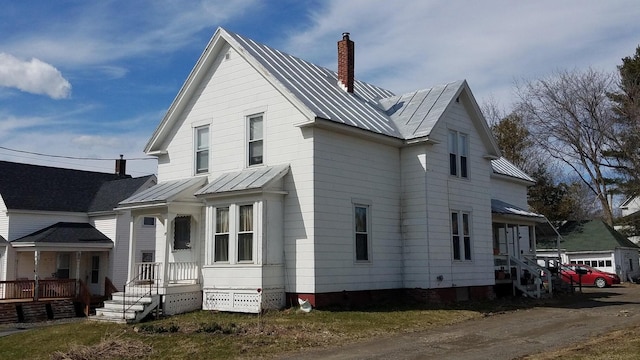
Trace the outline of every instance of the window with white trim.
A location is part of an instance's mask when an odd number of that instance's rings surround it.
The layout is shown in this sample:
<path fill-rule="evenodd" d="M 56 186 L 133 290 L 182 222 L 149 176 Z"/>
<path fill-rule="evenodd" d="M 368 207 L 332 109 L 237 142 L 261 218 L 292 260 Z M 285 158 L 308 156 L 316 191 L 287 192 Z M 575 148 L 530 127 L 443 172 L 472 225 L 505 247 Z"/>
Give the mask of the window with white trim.
<path fill-rule="evenodd" d="M 174 250 L 183 250 L 190 249 L 190 240 L 191 220 L 191 216 L 179 216 L 174 219 Z"/>
<path fill-rule="evenodd" d="M 203 126 L 195 128 L 195 147 L 194 145 L 195 172 L 197 174 L 208 173 L 209 169 L 209 126 Z"/>
<path fill-rule="evenodd" d="M 449 148 L 449 155 L 450 175 L 462 178 L 468 178 L 468 149 L 469 147 L 467 135 L 450 129 L 448 142 Z"/>
<path fill-rule="evenodd" d="M 453 255 L 453 260 L 471 260 L 471 235 L 470 230 L 471 222 L 470 213 L 461 211 L 451 211 L 451 231 Z"/>
<path fill-rule="evenodd" d="M 263 164 L 264 141 L 263 136 L 263 114 L 256 114 L 248 117 L 248 147 L 247 151 L 248 155 L 248 166 Z"/>
<path fill-rule="evenodd" d="M 237 256 L 238 262 L 242 262 L 253 261 L 253 240 L 254 236 L 253 229 L 253 205 L 242 205 L 238 207 L 238 217 L 239 223 L 238 223 L 237 246 Z"/>
<path fill-rule="evenodd" d="M 214 240 L 214 262 L 228 262 L 229 258 L 229 207 L 222 207 L 220 208 L 216 208 L 215 215 L 216 220 Z"/>
<path fill-rule="evenodd" d="M 155 226 L 155 217 L 144 217 L 143 220 L 143 225 L 146 226 Z"/>
<path fill-rule="evenodd" d="M 354 220 L 355 228 L 355 249 L 356 261 L 369 261 L 369 242 L 370 238 L 369 233 L 369 206 L 356 204 L 354 207 L 355 222 Z"/>

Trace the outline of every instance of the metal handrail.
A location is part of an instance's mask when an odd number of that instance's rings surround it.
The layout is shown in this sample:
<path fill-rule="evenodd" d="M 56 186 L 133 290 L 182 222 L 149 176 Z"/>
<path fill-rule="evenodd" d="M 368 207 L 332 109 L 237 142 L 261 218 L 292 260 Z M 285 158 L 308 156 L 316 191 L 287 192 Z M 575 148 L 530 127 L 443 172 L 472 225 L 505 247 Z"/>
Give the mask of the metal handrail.
<path fill-rule="evenodd" d="M 126 312 L 136 305 L 139 304 L 144 297 L 153 295 L 153 288 L 155 284 L 155 295 L 159 294 L 159 287 L 157 279 L 151 279 L 147 278 L 147 274 L 139 273 L 133 279 L 126 283 L 123 287 L 123 305 L 122 318 L 126 320 Z M 131 302 L 127 308 L 127 289 L 134 292 L 132 295 L 131 291 L 129 294 L 133 296 L 137 295 L 138 297 L 135 301 Z M 156 263 L 154 270 L 154 274 L 158 274 L 157 270 L 158 265 Z M 147 286 L 140 286 L 142 282 L 145 285 L 149 285 Z M 135 292 L 135 290 L 139 290 L 142 289 L 140 292 Z"/>

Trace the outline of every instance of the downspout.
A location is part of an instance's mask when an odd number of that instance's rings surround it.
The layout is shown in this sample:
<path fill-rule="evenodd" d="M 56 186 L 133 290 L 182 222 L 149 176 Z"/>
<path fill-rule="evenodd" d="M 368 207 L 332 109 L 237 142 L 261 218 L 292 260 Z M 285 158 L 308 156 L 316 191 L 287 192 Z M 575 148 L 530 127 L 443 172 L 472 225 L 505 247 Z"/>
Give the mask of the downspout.
<path fill-rule="evenodd" d="M 429 203 L 428 198 L 429 194 L 428 183 L 428 177 L 427 154 L 426 144 L 424 150 L 424 156 L 422 161 L 425 172 L 424 178 L 425 194 L 425 224 L 426 228 L 425 235 L 427 255 L 427 271 L 428 289 L 432 289 L 431 282 L 431 268 L 430 259 L 431 261 L 430 252 L 430 238 L 429 233 L 430 229 L 429 222 Z"/>

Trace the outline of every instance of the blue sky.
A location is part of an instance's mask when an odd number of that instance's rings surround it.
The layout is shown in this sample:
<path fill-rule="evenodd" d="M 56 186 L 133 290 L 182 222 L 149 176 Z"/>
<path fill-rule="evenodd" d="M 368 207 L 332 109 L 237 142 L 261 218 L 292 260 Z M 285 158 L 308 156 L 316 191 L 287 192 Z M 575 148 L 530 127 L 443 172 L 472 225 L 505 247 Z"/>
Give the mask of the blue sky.
<path fill-rule="evenodd" d="M 252 0 L 170 1 L 23 1 L 0 1 L 0 160 L 113 172 L 113 161 L 91 161 L 46 157 L 12 151 L 3 148 L 62 156 L 113 159 L 122 154 L 131 161 L 126 165 L 130 174 L 137 176 L 156 172 L 156 160 L 132 160 L 145 157 L 142 149 L 218 26 L 331 69 L 336 69 L 336 43 L 347 30 L 356 44 L 356 77 L 399 93 L 466 78 L 479 104 L 494 101 L 506 109 L 514 99 L 513 86 L 515 80 L 545 77 L 555 70 L 593 67 L 600 70 L 614 72 L 622 57 L 632 55 L 640 41 L 640 3 L 635 0 L 600 1 L 590 0 L 487 1 L 389 0 L 265 1 Z"/>

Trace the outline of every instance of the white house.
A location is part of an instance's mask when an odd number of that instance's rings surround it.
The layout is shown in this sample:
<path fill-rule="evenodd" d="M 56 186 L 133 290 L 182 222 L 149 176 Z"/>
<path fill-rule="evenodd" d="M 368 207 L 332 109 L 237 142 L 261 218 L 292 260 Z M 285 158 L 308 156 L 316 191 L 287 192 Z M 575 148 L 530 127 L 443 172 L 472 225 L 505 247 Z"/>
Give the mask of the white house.
<path fill-rule="evenodd" d="M 130 258 L 129 280 L 146 280 L 152 272 L 167 315 L 199 308 L 251 312 L 298 303 L 298 298 L 307 300 L 314 306 L 354 303 L 407 295 L 443 301 L 493 297 L 497 266 L 512 267 L 510 257 L 518 259 L 535 253 L 534 225 L 545 218 L 526 211 L 526 190 L 533 180 L 502 157 L 497 145 L 466 81 L 457 81 L 401 95 L 354 79 L 354 44 L 346 32 L 338 43 L 338 73 L 321 67 L 220 28 L 215 33 L 144 149 L 147 154 L 158 157 L 158 184 L 121 202 L 119 209 L 130 210 L 136 224 L 142 217 L 157 217 L 156 262 L 141 264 Z M 132 246 L 138 241 L 133 227 Z M 500 255 L 506 263 L 495 262 Z"/>
<path fill-rule="evenodd" d="M 156 180 L 154 175 L 132 178 L 124 173 L 126 160 L 117 160 L 117 167 L 122 171 L 113 174 L 0 161 L 0 299 L 41 300 L 47 298 L 75 298 L 80 294 L 80 284 L 85 288 L 87 296 L 96 295 L 105 295 L 105 288 L 111 286 L 120 291 L 126 281 L 129 247 L 130 215 L 128 211 L 115 211 L 114 207 L 122 200 L 155 184 Z M 137 242 L 140 250 L 153 251 L 154 226 L 140 226 Z M 136 261 L 142 261 L 141 254 Z"/>

